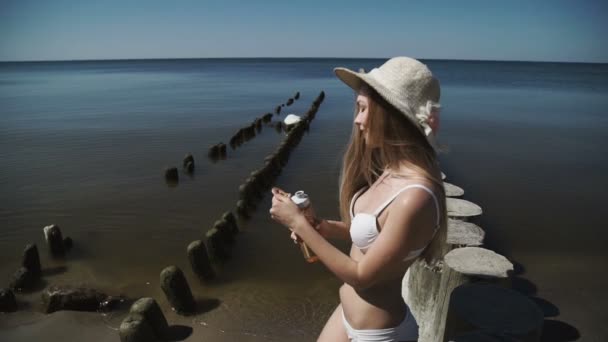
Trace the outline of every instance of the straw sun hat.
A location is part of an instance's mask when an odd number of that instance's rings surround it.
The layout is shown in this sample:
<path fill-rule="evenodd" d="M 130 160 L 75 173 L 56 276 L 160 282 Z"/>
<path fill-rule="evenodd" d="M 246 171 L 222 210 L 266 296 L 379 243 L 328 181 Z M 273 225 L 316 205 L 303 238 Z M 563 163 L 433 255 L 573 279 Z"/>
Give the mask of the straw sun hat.
<path fill-rule="evenodd" d="M 334 69 L 335 75 L 354 90 L 359 91 L 362 86 L 366 85 L 373 89 L 383 98 L 419 128 L 432 146 L 437 150 L 438 146 L 434 138 L 439 126 L 439 112 L 440 86 L 438 81 L 432 74 L 426 65 L 415 59 L 407 57 L 395 57 L 386 61 L 383 65 L 368 72 L 355 72 L 346 68 L 338 67 Z"/>

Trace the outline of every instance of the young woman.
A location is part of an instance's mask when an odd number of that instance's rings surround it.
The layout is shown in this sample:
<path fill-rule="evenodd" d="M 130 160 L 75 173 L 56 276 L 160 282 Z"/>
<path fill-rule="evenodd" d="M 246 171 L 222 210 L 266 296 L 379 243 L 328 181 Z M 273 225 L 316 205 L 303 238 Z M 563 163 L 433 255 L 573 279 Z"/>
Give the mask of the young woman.
<path fill-rule="evenodd" d="M 367 73 L 359 73 L 343 68 L 335 68 L 336 75 L 356 92 L 355 115 L 352 134 L 344 157 L 340 180 L 340 207 L 341 221 L 322 220 L 314 228 L 291 200 L 280 189 L 274 188 L 270 214 L 273 219 L 289 228 L 314 251 L 321 261 L 344 283 L 339 292 L 341 302 L 329 319 L 319 337 L 319 341 L 416 341 L 418 334 L 418 326 L 402 297 L 402 279 L 409 266 L 421 256 L 427 263 L 440 256 L 441 239 L 445 240 L 446 222 L 445 195 L 440 171 L 437 163 L 434 136 L 437 131 L 440 90 L 439 83 L 426 66 L 417 60 L 405 57 L 396 57 Z M 348 256 L 328 242 L 326 238 L 342 238 L 352 240 L 352 246 Z"/>

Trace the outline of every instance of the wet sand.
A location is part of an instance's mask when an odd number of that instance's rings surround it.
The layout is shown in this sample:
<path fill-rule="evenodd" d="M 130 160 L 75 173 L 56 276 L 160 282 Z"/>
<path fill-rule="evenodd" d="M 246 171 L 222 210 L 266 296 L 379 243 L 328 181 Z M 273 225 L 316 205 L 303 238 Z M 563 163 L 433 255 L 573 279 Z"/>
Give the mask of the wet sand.
<path fill-rule="evenodd" d="M 233 297 L 222 302 L 195 295 L 198 304 L 199 312 L 190 316 L 179 315 L 172 311 L 166 301 L 160 298 L 159 302 L 170 325 L 171 340 L 180 341 L 283 341 L 287 340 L 298 341 L 309 341 L 314 340 L 320 329 L 315 323 L 319 314 L 325 321 L 337 303 L 329 303 L 319 306 L 311 296 L 304 294 L 290 298 L 276 293 L 245 293 L 241 291 Z M 118 331 L 121 321 L 127 314 L 128 302 L 119 310 L 108 313 L 99 313 L 68 311 L 60 311 L 46 315 L 39 311 L 23 310 L 13 313 L 0 315 L 0 341 L 60 341 L 64 342 L 97 341 L 120 341 Z M 258 313 L 244 315 L 239 311 L 242 306 L 250 305 L 249 300 L 255 300 L 257 305 L 277 305 L 273 302 L 289 302 L 297 305 L 281 315 L 269 315 L 262 310 Z M 25 305 L 22 298 L 20 304 Z M 274 327 L 269 329 L 264 327 Z"/>

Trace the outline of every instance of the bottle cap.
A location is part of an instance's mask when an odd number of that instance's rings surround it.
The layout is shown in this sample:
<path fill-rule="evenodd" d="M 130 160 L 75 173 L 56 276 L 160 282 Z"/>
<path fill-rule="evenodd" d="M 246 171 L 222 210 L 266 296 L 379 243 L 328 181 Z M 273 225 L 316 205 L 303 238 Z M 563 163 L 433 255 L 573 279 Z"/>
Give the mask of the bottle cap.
<path fill-rule="evenodd" d="M 300 190 L 295 193 L 291 198 L 292 201 L 301 208 L 304 208 L 308 206 L 310 202 L 309 201 L 308 196 L 304 191 Z"/>

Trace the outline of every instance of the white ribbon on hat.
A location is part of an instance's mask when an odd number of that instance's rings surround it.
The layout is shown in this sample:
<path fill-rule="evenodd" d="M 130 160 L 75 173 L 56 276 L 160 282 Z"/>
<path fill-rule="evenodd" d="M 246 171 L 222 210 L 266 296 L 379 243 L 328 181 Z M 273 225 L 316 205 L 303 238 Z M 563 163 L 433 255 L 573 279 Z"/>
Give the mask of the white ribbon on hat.
<path fill-rule="evenodd" d="M 440 105 L 429 100 L 425 106 L 420 106 L 418 113 L 416 113 L 416 117 L 419 123 L 423 128 L 428 137 L 432 132 L 435 136 L 439 128 L 439 112 L 441 107 Z"/>

